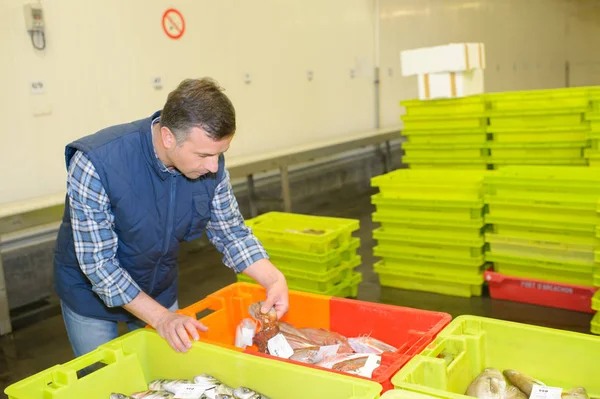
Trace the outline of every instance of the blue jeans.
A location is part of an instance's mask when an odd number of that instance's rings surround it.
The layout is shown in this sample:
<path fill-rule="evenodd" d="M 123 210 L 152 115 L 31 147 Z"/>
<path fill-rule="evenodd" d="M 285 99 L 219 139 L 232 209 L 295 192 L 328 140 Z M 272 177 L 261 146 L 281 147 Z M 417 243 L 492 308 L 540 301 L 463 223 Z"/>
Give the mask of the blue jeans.
<path fill-rule="evenodd" d="M 99 346 L 112 340 L 118 337 L 118 323 L 116 322 L 86 317 L 76 313 L 61 301 L 62 312 L 69 340 L 71 344 L 75 356 L 79 357 L 94 350 Z M 136 319 L 137 320 L 127 323 L 128 330 L 132 331 L 146 326 L 146 323 Z M 176 301 L 168 310 L 172 312 L 178 310 L 178 301 Z"/>

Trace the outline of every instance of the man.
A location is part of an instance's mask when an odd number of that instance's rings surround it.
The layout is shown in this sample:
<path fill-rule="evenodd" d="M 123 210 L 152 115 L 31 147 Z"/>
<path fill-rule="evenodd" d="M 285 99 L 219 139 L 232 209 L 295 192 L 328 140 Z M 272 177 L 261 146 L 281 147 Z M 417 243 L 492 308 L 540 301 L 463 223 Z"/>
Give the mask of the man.
<path fill-rule="evenodd" d="M 206 327 L 194 318 L 177 314 L 177 258 L 180 242 L 198 239 L 205 232 L 212 243 L 223 255 L 223 263 L 237 273 L 244 272 L 266 288 L 265 312 L 274 305 L 280 318 L 288 311 L 288 288 L 284 277 L 268 259 L 268 254 L 245 225 L 233 193 L 223 154 L 229 147 L 236 129 L 234 106 L 215 82 L 206 78 L 198 80 L 184 80 L 168 97 L 163 109 L 147 118 L 106 128 L 68 144 L 65 152 L 68 174 L 65 210 L 56 245 L 54 263 L 55 290 L 60 298 L 64 321 L 74 353 L 78 357 L 117 337 L 117 321 L 126 322 L 130 330 L 149 324 L 177 351 L 184 352 L 192 346 L 188 334 L 195 340 L 199 339 L 198 330 L 207 331 Z"/>

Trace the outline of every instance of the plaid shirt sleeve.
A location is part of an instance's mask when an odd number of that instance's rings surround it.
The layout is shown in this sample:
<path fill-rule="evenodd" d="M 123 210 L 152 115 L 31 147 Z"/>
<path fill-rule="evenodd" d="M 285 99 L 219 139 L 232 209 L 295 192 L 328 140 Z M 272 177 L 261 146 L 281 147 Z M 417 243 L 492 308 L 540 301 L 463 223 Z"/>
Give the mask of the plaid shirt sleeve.
<path fill-rule="evenodd" d="M 230 180 L 229 172 L 225 170 L 224 178 L 217 186 L 212 204 L 211 218 L 206 227 L 207 236 L 211 242 L 223 255 L 223 263 L 237 273 L 241 273 L 248 267 L 257 261 L 268 257 L 267 253 L 260 242 L 253 234 L 250 228 L 244 224 L 244 220 L 239 210 L 238 204 L 233 192 Z"/>
<path fill-rule="evenodd" d="M 118 238 L 114 230 L 114 216 L 110 210 L 110 202 L 99 177 L 93 165 L 83 153 L 77 151 L 72 159 L 68 170 L 67 191 L 69 199 L 72 228 L 76 254 L 82 271 L 91 281 L 93 290 L 108 307 L 117 307 L 128 303 L 134 299 L 141 290 L 129 274 L 120 265 L 116 255 L 118 244 Z"/>

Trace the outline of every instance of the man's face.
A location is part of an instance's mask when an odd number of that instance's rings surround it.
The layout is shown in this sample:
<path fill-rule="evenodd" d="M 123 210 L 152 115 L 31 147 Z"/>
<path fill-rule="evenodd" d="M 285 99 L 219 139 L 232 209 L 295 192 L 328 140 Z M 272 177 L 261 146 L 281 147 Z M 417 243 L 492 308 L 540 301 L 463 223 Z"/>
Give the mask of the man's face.
<path fill-rule="evenodd" d="M 176 144 L 175 138 L 167 128 L 162 127 L 162 138 L 171 164 L 189 179 L 196 179 L 205 174 L 210 172 L 215 173 L 218 171 L 218 159 L 221 154 L 227 151 L 233 138 L 233 135 L 223 139 L 216 141 L 209 137 L 203 129 L 195 127 L 191 130 L 186 140 L 180 145 Z"/>

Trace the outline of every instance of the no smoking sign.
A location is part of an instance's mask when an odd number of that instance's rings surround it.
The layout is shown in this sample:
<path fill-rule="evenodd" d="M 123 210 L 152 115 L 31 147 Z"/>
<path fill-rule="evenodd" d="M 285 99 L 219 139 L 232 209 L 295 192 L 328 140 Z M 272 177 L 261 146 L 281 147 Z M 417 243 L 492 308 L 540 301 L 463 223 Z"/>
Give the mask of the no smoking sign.
<path fill-rule="evenodd" d="M 185 21 L 182 14 L 177 10 L 172 8 L 164 12 L 162 19 L 162 26 L 165 33 L 169 38 L 174 39 L 179 39 L 183 34 L 185 30 Z"/>

